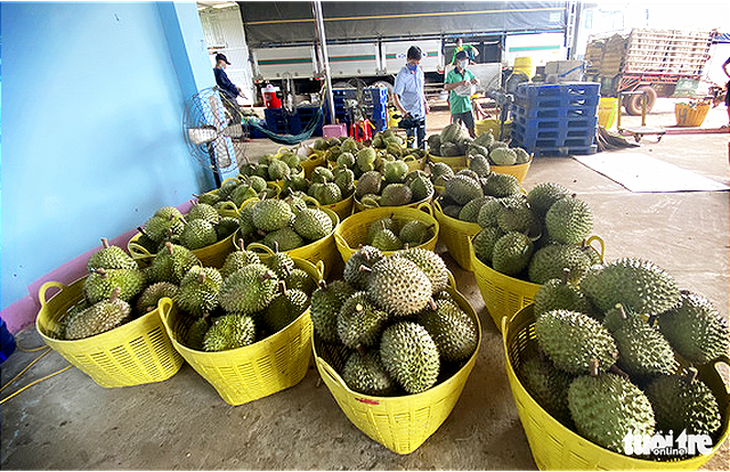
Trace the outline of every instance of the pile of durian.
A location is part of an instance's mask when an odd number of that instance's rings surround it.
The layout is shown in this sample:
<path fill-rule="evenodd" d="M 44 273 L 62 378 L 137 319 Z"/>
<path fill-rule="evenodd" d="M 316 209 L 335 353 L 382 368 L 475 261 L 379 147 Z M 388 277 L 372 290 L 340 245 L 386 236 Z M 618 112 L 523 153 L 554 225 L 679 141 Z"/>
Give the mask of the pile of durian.
<path fill-rule="evenodd" d="M 443 212 L 450 216 L 456 215 L 456 209 L 450 203 L 454 201 L 467 203 L 459 210 L 458 219 L 477 223 L 483 229 L 472 239 L 475 255 L 481 262 L 499 272 L 509 276 L 539 284 L 561 276 L 564 268 L 570 269 L 572 280 L 579 280 L 592 264 L 600 262 L 599 254 L 585 243 L 593 227 L 593 214 L 588 204 L 559 183 L 540 183 L 526 195 L 519 193 L 513 182 L 507 189 L 487 188 L 492 177 L 500 174 L 491 174 L 481 186 L 468 176 L 457 176 L 447 181 L 442 198 Z"/>
<path fill-rule="evenodd" d="M 416 247 L 421 245 L 433 238 L 434 234 L 434 224 L 428 225 L 422 221 L 416 220 L 403 221 L 396 218 L 392 214 L 386 217 L 380 218 L 369 224 L 365 240 L 365 244 L 372 246 L 382 251 L 393 251 L 409 247 Z"/>
<path fill-rule="evenodd" d="M 477 161 L 476 165 L 489 170 L 489 165 L 502 166 L 507 166 L 527 163 L 531 157 L 523 148 L 516 147 L 510 148 L 509 143 L 495 140 L 491 132 L 485 132 L 473 139 L 468 134 L 466 130 L 458 123 L 452 123 L 443 128 L 440 133 L 431 135 L 428 139 L 429 153 L 439 157 L 453 157 L 466 155 L 469 161 Z"/>
<path fill-rule="evenodd" d="M 324 167 L 316 167 L 313 171 L 309 179 L 299 175 L 285 179 L 279 198 L 283 198 L 293 195 L 301 197 L 307 195 L 315 199 L 322 206 L 335 204 L 344 200 L 351 196 L 355 191 L 354 183 L 355 179 L 354 174 L 350 169 L 337 167 L 334 171 Z"/>
<path fill-rule="evenodd" d="M 267 154 L 259 158 L 258 163 L 246 163 L 239 166 L 240 173 L 245 176 L 258 176 L 268 181 L 280 181 L 293 175 L 299 175 L 304 172 L 300 164 L 308 158 L 290 150 L 287 150 L 279 154 Z"/>
<path fill-rule="evenodd" d="M 189 211 L 184 215 L 174 207 L 166 206 L 159 209 L 147 220 L 143 226 L 138 228 L 140 235 L 136 242 L 151 253 L 155 253 L 162 249 L 167 242 L 180 245 L 192 250 L 198 249 L 209 246 L 225 239 L 235 232 L 238 228 L 238 221 L 232 217 L 223 216 L 210 204 L 195 202 Z"/>
<path fill-rule="evenodd" d="M 422 171 L 416 170 L 409 173 L 407 164 L 402 161 L 393 161 L 385 164 L 384 173 L 375 170 L 366 172 L 360 177 L 355 186 L 355 201 L 360 203 L 367 208 L 373 208 L 391 206 L 403 206 L 430 198 L 434 190 L 433 185 L 427 175 Z"/>
<path fill-rule="evenodd" d="M 230 202 L 238 209 L 247 199 L 259 196 L 263 194 L 268 198 L 274 198 L 277 194 L 276 188 L 272 186 L 268 186 L 266 180 L 259 176 L 248 176 L 240 175 L 235 179 L 228 179 L 224 181 L 221 187 L 210 192 L 200 195 L 194 195 L 199 203 L 209 204 L 219 211 L 229 209 L 225 202 Z"/>
<path fill-rule="evenodd" d="M 534 306 L 537 349 L 523 351 L 517 371 L 520 380 L 536 401 L 557 420 L 587 439 L 614 452 L 624 453 L 624 438 L 629 433 L 652 435 L 673 433 L 676 439 L 684 430 L 688 434 L 708 434 L 716 443 L 721 426 L 721 416 L 717 400 L 692 367 L 710 363 L 730 353 L 730 332 L 727 322 L 707 299 L 699 294 L 680 289 L 671 275 L 651 261 L 624 257 L 606 264 L 592 266 L 580 279 L 579 285 L 571 282 L 567 268 L 563 277 L 547 280 L 536 293 Z"/>
<path fill-rule="evenodd" d="M 363 246 L 346 262 L 342 280 L 322 284 L 311 296 L 311 314 L 315 336 L 322 342 L 337 346 L 346 351 L 344 364 L 338 368 L 343 380 L 352 390 L 373 396 L 386 396 L 420 393 L 446 379 L 464 365 L 477 349 L 479 335 L 476 322 L 460 308 L 447 291 L 449 276 L 443 260 L 433 252 L 416 248 L 400 251 L 386 257 L 375 247 Z"/>

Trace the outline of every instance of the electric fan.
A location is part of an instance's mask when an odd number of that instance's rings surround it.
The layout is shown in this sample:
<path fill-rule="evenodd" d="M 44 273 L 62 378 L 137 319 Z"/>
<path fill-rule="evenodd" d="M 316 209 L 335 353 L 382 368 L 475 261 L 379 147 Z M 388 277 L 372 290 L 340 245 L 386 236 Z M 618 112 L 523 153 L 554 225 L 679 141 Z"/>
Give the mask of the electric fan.
<path fill-rule="evenodd" d="M 186 101 L 183 117 L 183 135 L 193 158 L 203 166 L 218 174 L 238 167 L 238 163 L 242 160 L 248 161 L 245 152 L 245 144 L 248 140 L 248 130 L 242 126 L 242 113 L 237 104 L 232 101 L 219 91 L 217 87 L 202 89 Z"/>

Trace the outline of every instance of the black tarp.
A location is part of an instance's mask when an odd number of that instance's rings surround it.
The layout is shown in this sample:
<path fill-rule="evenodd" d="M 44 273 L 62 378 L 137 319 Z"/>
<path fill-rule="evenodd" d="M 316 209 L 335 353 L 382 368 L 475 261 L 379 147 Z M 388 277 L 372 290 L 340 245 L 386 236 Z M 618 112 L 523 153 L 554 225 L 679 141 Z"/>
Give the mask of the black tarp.
<path fill-rule="evenodd" d="M 444 35 L 454 35 L 476 33 L 560 30 L 566 28 L 566 1 L 490 2 L 322 2 L 327 41 L 334 41 L 407 38 L 415 36 Z M 260 47 L 275 44 L 311 43 L 315 36 L 314 23 L 311 2 L 239 2 L 248 43 L 252 47 Z"/>

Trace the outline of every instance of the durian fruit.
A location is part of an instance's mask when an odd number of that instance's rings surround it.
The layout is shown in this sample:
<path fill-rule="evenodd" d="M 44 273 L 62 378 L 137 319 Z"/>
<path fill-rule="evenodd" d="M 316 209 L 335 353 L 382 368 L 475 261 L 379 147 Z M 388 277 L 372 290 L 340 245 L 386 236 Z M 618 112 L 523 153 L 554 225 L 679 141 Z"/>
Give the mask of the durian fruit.
<path fill-rule="evenodd" d="M 371 245 L 382 251 L 394 251 L 402 248 L 403 244 L 396 234 L 384 227 L 375 233 L 371 242 Z"/>
<path fill-rule="evenodd" d="M 354 293 L 354 289 L 344 281 L 340 280 L 336 280 L 329 284 L 323 281 L 320 282 L 320 287 L 313 292 L 311 299 L 310 314 L 312 321 L 314 332 L 324 341 L 330 343 L 340 343 L 339 336 L 337 330 L 337 319 L 339 311 L 346 300 Z"/>
<path fill-rule="evenodd" d="M 279 251 L 288 251 L 305 245 L 305 240 L 295 231 L 291 227 L 287 226 L 269 233 L 260 242 L 272 249 Z"/>
<path fill-rule="evenodd" d="M 510 276 L 514 276 L 518 274 L 527 267 L 534 250 L 534 246 L 532 241 L 525 234 L 516 232 L 510 232 L 499 238 L 495 243 L 492 254 L 492 267 L 497 271 Z"/>
<path fill-rule="evenodd" d="M 482 180 L 482 187 L 484 195 L 488 195 L 496 197 L 505 197 L 521 193 L 520 192 L 520 184 L 516 177 L 508 174 L 492 173 Z"/>
<path fill-rule="evenodd" d="M 420 248 L 411 248 L 394 253 L 394 256 L 405 258 L 415 263 L 429 279 L 432 286 L 432 290 L 434 294 L 446 289 L 449 284 L 449 272 L 443 259 L 438 255 L 432 251 L 427 250 Z"/>
<path fill-rule="evenodd" d="M 492 260 L 493 250 L 496 243 L 505 233 L 497 226 L 483 228 L 472 240 L 473 245 L 476 257 L 482 262 L 487 265 L 492 265 Z"/>
<path fill-rule="evenodd" d="M 210 327 L 208 317 L 201 317 L 195 320 L 188 331 L 185 342 L 186 346 L 196 350 L 201 351 L 204 349 L 204 341 L 205 335 L 209 328 Z"/>
<path fill-rule="evenodd" d="M 312 182 L 319 183 L 325 183 L 330 182 L 334 180 L 334 176 L 331 170 L 325 167 L 316 167 L 312 173 L 310 179 Z"/>
<path fill-rule="evenodd" d="M 454 171 L 448 165 L 444 163 L 439 162 L 437 163 L 429 163 L 430 169 L 430 174 L 431 180 L 434 185 L 439 185 L 443 186 L 446 180 L 454 176 Z"/>
<path fill-rule="evenodd" d="M 253 221 L 253 210 L 256 205 L 257 200 L 250 200 L 245 202 L 241 208 L 238 215 L 239 229 L 242 237 L 247 237 L 255 232 L 256 228 Z"/>
<path fill-rule="evenodd" d="M 613 338 L 608 330 L 599 322 L 584 314 L 565 310 L 553 310 L 542 314 L 535 322 L 535 332 L 539 346 L 548 356 L 553 363 L 559 368 L 576 375 L 589 373 L 592 360 L 597 359 L 599 372 L 605 372 L 614 365 L 618 356 L 618 349 Z"/>
<path fill-rule="evenodd" d="M 387 257 L 376 263 L 372 268 L 372 273 L 367 282 L 367 292 L 369 297 L 381 308 L 390 314 L 396 316 L 408 316 L 419 312 L 427 306 L 433 293 L 432 285 L 430 279 L 414 262 L 402 257 Z"/>
<path fill-rule="evenodd" d="M 225 278 L 240 269 L 250 264 L 261 263 L 259 256 L 254 251 L 246 251 L 244 248 L 244 244 L 243 240 L 239 238 L 238 243 L 239 250 L 233 252 L 228 255 L 220 271 L 221 275 Z"/>
<path fill-rule="evenodd" d="M 535 213 L 539 218 L 543 219 L 552 205 L 556 202 L 571 195 L 571 191 L 562 185 L 557 183 L 546 182 L 536 185 L 527 195 L 528 202 Z"/>
<path fill-rule="evenodd" d="M 297 289 L 293 289 L 287 288 L 284 281 L 279 281 L 279 294 L 271 301 L 262 318 L 264 325 L 271 334 L 279 331 L 287 326 L 301 315 L 307 308 L 309 304 L 309 299 L 306 293 Z"/>
<path fill-rule="evenodd" d="M 390 216 L 380 218 L 372 222 L 369 226 L 367 231 L 366 240 L 367 244 L 372 244 L 373 237 L 384 228 L 389 230 L 397 234 L 399 230 L 397 221 L 393 219 L 394 214 L 390 214 Z"/>
<path fill-rule="evenodd" d="M 389 326 L 382 334 L 379 351 L 382 362 L 389 375 L 407 392 L 412 394 L 422 392 L 430 388 L 437 382 L 440 366 L 440 361 L 438 349 L 435 343 L 424 327 L 411 321 L 402 321 Z"/>
<path fill-rule="evenodd" d="M 487 202 L 494 199 L 494 197 L 488 196 L 482 196 L 484 197 L 477 198 L 466 203 L 459 214 L 459 220 L 470 222 L 477 223 L 479 213 L 483 205 Z"/>
<path fill-rule="evenodd" d="M 317 287 L 313 278 L 308 273 L 301 269 L 295 268 L 288 274 L 284 280 L 288 288 L 303 291 L 309 298 Z"/>
<path fill-rule="evenodd" d="M 262 264 L 251 264 L 228 276 L 222 283 L 219 294 L 219 303 L 224 310 L 230 313 L 250 315 L 265 309 L 275 296 L 278 283 L 276 276 L 269 268 Z"/>
<path fill-rule="evenodd" d="M 234 233 L 239 227 L 239 223 L 237 218 L 229 217 L 221 217 L 220 221 L 215 227 L 215 231 L 217 236 L 217 240 L 220 241 L 228 237 Z"/>
<path fill-rule="evenodd" d="M 615 307 L 616 303 L 620 303 L 630 311 L 652 315 L 661 313 L 673 307 L 680 300 L 680 293 L 676 282 L 670 274 L 652 262 L 633 258 L 623 258 L 601 266 L 593 266 L 586 274 L 581 281 L 581 288 L 596 307 L 605 312 Z"/>
<path fill-rule="evenodd" d="M 343 272 L 343 279 L 351 286 L 359 290 L 364 290 L 367 286 L 367 281 L 370 277 L 371 271 L 365 270 L 361 270 L 361 265 L 371 269 L 378 262 L 385 257 L 378 248 L 366 245 L 359 248 L 348 260 L 345 264 Z"/>
<path fill-rule="evenodd" d="M 355 190 L 355 195 L 359 200 L 367 194 L 374 194 L 376 195 L 380 193 L 383 177 L 378 171 L 370 171 L 363 173 L 359 178 Z"/>
<path fill-rule="evenodd" d="M 337 332 L 340 340 L 347 348 L 356 349 L 363 347 L 370 347 L 377 344 L 388 317 L 387 313 L 379 309 L 369 301 L 365 292 L 355 292 L 343 304 L 337 316 Z"/>
<path fill-rule="evenodd" d="M 446 181 L 443 195 L 451 199 L 460 205 L 464 205 L 474 199 L 482 197 L 484 195 L 480 183 L 476 180 L 465 175 L 455 175 Z"/>
<path fill-rule="evenodd" d="M 498 223 L 497 218 L 500 211 L 504 205 L 504 200 L 492 197 L 482 205 L 477 216 L 477 220 L 476 221 L 479 226 L 483 228 L 494 227 L 498 227 Z"/>
<path fill-rule="evenodd" d="M 112 293 L 117 287 L 121 290 L 117 297 L 124 301 L 129 302 L 144 290 L 146 283 L 145 273 L 138 269 L 111 269 L 107 270 L 99 268 L 89 274 L 84 283 L 83 290 L 86 299 L 91 303 L 96 303 L 110 297 Z"/>
<path fill-rule="evenodd" d="M 408 184 L 412 194 L 412 201 L 417 202 L 423 200 L 432 195 L 434 190 L 433 183 L 424 175 L 418 175 Z"/>
<path fill-rule="evenodd" d="M 572 381 L 568 391 L 568 403 L 572 418 L 579 434 L 596 444 L 618 453 L 624 453 L 624 439 L 627 434 L 646 435 L 643 437 L 652 437 L 655 432 L 655 419 L 651 404 L 644 393 L 627 379 L 613 373 L 603 373 L 595 376 L 581 376 Z"/>
<path fill-rule="evenodd" d="M 545 215 L 545 226 L 549 235 L 554 240 L 566 244 L 580 244 L 589 234 L 593 226 L 593 214 L 588 204 L 574 196 L 570 196 L 562 199 L 554 203 Z"/>
<path fill-rule="evenodd" d="M 401 228 L 398 234 L 399 239 L 405 244 L 408 244 L 413 247 L 423 244 L 433 237 L 432 229 L 434 226 L 433 224 L 429 225 L 421 221 L 413 220 L 404 224 Z"/>
<path fill-rule="evenodd" d="M 111 293 L 109 298 L 98 302 L 69 319 L 68 323 L 65 330 L 65 336 L 67 340 L 74 340 L 86 338 L 103 333 L 122 325 L 132 319 L 132 311 L 130 305 L 119 297 L 120 293 L 120 288 L 116 287 Z"/>
<path fill-rule="evenodd" d="M 208 246 L 216 243 L 218 239 L 215 227 L 205 219 L 197 219 L 189 222 L 185 226 L 180 236 L 181 245 L 182 245 L 192 250 Z"/>
<path fill-rule="evenodd" d="M 168 282 L 157 282 L 146 287 L 137 300 L 136 305 L 136 309 L 138 314 L 142 315 L 157 308 L 159 300 L 165 297 L 173 299 L 179 290 L 178 286 Z"/>
<path fill-rule="evenodd" d="M 495 165 L 500 166 L 507 166 L 514 165 L 517 159 L 517 155 L 514 150 L 504 147 L 499 147 L 490 151 L 489 158 Z"/>
<path fill-rule="evenodd" d="M 382 191 L 380 203 L 380 206 L 402 206 L 411 202 L 412 198 L 412 193 L 409 186 L 401 183 L 392 183 L 385 186 Z"/>
<path fill-rule="evenodd" d="M 534 311 L 536 318 L 546 312 L 554 310 L 565 310 L 588 314 L 591 309 L 590 304 L 581 291 L 569 282 L 570 276 L 570 269 L 564 268 L 562 279 L 550 279 L 543 283 L 534 296 Z"/>
<path fill-rule="evenodd" d="M 453 301 L 445 300 L 437 300 L 435 310 L 427 310 L 418 316 L 417 320 L 427 331 L 437 346 L 442 361 L 449 362 L 458 362 L 469 358 L 477 348 L 478 340 L 477 326 L 473 319 L 467 314 Z"/>
<path fill-rule="evenodd" d="M 509 232 L 514 231 L 524 233 L 534 224 L 534 217 L 526 198 L 511 198 L 513 199 L 502 200 L 503 206 L 497 214 L 497 225 L 505 232 Z"/>
<path fill-rule="evenodd" d="M 702 381 L 696 378 L 696 370 L 691 370 L 686 376 L 670 375 L 662 375 L 655 378 L 647 385 L 646 394 L 653 406 L 657 424 L 657 430 L 667 433 L 672 430 L 677 437 L 684 430 L 688 435 L 707 434 L 712 436 L 721 428 L 721 418 L 720 411 L 717 401 L 712 392 Z"/>
<path fill-rule="evenodd" d="M 280 200 L 263 200 L 258 202 L 253 206 L 252 213 L 252 219 L 253 223 L 256 228 L 266 232 L 270 232 L 287 226 L 293 218 L 293 214 L 288 204 Z"/>
<path fill-rule="evenodd" d="M 658 317 L 659 328 L 675 350 L 683 357 L 691 362 L 699 364 L 705 364 L 713 361 L 721 356 L 728 356 L 730 352 L 730 331 L 727 320 L 723 318 L 710 301 L 701 295 L 682 289 L 679 301 L 676 305 Z"/>
<path fill-rule="evenodd" d="M 550 244 L 535 251 L 530 261 L 528 268 L 528 275 L 531 282 L 539 284 L 543 284 L 552 279 L 561 279 L 565 268 L 569 268 L 570 274 L 569 282 L 573 283 L 578 283 L 586 273 L 591 266 L 591 262 L 589 256 L 577 246 L 573 245 L 559 244 Z"/>
<path fill-rule="evenodd" d="M 67 309 L 65 313 L 60 316 L 56 324 L 48 327 L 47 335 L 52 338 L 61 340 L 66 338 L 66 329 L 71 319 L 88 308 L 92 305 L 83 297 L 79 302 Z"/>
<path fill-rule="evenodd" d="M 188 224 L 196 220 L 202 219 L 213 225 L 218 224 L 220 217 L 219 213 L 211 206 L 203 203 L 195 203 L 185 216 Z"/>
<path fill-rule="evenodd" d="M 302 237 L 310 241 L 318 240 L 325 237 L 331 233 L 333 229 L 333 223 L 329 216 L 324 211 L 317 209 L 304 209 L 295 216 L 291 227 Z"/>
<path fill-rule="evenodd" d="M 334 183 L 325 183 L 313 196 L 318 200 L 321 205 L 330 205 L 338 202 L 343 200 L 342 192 L 338 186 Z"/>
<path fill-rule="evenodd" d="M 253 320 L 250 316 L 239 314 L 228 314 L 216 319 L 205 334 L 203 341 L 203 351 L 215 352 L 239 348 L 252 344 L 255 340 L 255 324 Z"/>
<path fill-rule="evenodd" d="M 163 207 L 144 223 L 144 233 L 157 243 L 164 241 L 168 234 L 176 235 L 180 235 L 185 225 L 183 218 L 179 211 L 172 207 Z"/>
<path fill-rule="evenodd" d="M 155 255 L 148 269 L 147 273 L 151 281 L 156 282 L 166 281 L 174 284 L 179 285 L 185 274 L 194 266 L 203 266 L 198 257 L 185 247 L 167 242 L 163 248 Z"/>
<path fill-rule="evenodd" d="M 604 319 L 604 325 L 608 328 L 615 340 L 619 353 L 617 366 L 630 375 L 638 377 L 661 374 L 672 374 L 675 370 L 675 358 L 671 346 L 659 331 L 648 324 L 641 314 L 627 312 L 620 303 L 615 308 L 607 312 Z"/>
<path fill-rule="evenodd" d="M 223 278 L 217 269 L 210 267 L 193 267 L 182 279 L 178 292 L 174 299 L 180 308 L 186 312 L 196 317 L 200 317 L 213 311 L 219 305 L 219 293 L 223 282 Z"/>
<path fill-rule="evenodd" d="M 374 349 L 369 351 L 364 355 L 356 351 L 351 353 L 344 365 L 342 373 L 342 377 L 347 386 L 354 391 L 373 396 L 385 396 L 394 394 L 397 390 L 397 386 L 389 376 L 382 363 L 378 349 Z"/>
<path fill-rule="evenodd" d="M 90 272 L 98 268 L 109 269 L 137 269 L 139 268 L 135 260 L 119 247 L 115 246 L 109 244 L 107 238 L 101 238 L 102 248 L 90 256 L 87 262 L 87 270 Z"/>
<path fill-rule="evenodd" d="M 469 168 L 477 173 L 481 177 L 486 177 L 491 172 L 488 158 L 481 154 L 477 154 L 470 157 Z"/>
<path fill-rule="evenodd" d="M 518 374 L 521 381 L 529 393 L 541 407 L 557 420 L 568 426 L 573 425 L 568 406 L 568 390 L 573 378 L 570 374 L 557 368 L 546 356 L 536 355 L 523 359 L 518 368 Z"/>
<path fill-rule="evenodd" d="M 409 169 L 408 164 L 401 160 L 396 160 L 385 163 L 384 172 L 385 181 L 389 183 L 402 183 L 405 179 L 406 173 L 407 175 Z"/>
<path fill-rule="evenodd" d="M 516 164 L 523 164 L 529 162 L 530 158 L 530 155 L 525 149 L 518 147 L 512 149 L 516 154 Z"/>

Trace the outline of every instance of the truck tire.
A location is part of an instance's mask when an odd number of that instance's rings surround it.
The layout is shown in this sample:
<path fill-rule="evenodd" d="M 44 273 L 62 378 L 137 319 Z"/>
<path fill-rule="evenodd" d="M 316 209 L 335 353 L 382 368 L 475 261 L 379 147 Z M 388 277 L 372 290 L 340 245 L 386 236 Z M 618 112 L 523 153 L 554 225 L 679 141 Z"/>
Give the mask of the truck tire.
<path fill-rule="evenodd" d="M 642 95 L 631 95 L 624 99 L 624 106 L 628 114 L 636 116 L 641 114 L 641 103 Z M 646 91 L 647 100 L 646 105 L 646 112 L 649 113 L 652 109 L 655 103 L 656 103 L 657 95 L 656 91 L 650 86 L 641 86 L 636 89 L 637 92 L 642 91 Z"/>

